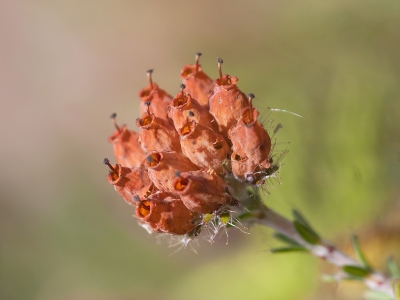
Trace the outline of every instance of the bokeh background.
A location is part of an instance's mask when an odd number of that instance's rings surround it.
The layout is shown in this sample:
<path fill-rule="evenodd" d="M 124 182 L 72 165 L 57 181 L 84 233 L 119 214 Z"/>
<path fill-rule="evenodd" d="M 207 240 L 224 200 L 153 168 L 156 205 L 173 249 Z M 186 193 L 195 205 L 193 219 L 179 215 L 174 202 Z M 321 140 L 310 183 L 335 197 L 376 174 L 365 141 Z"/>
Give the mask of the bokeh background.
<path fill-rule="evenodd" d="M 196 254 L 189 250 L 182 250 L 173 255 L 166 241 L 159 244 L 132 219 L 133 210 L 113 190 L 105 180 L 107 169 L 102 163 L 104 157 L 112 157 L 112 150 L 106 139 L 114 130 L 108 115 L 116 111 L 119 121 L 135 129 L 135 119 L 139 117 L 137 92 L 147 84 L 146 69 L 155 68 L 154 80 L 174 96 L 179 90 L 179 73 L 183 65 L 194 62 L 194 52 L 201 51 L 203 68 L 214 79 L 217 75 L 216 56 L 224 58 L 223 72 L 240 77 L 239 86 L 245 93 L 254 92 L 256 105 L 265 117 L 268 106 L 299 113 L 304 119 L 282 112 L 272 112 L 267 118 L 284 124 L 278 135 L 279 149 L 289 149 L 281 174 L 281 184 L 274 183 L 264 201 L 287 217 L 293 207 L 300 209 L 323 236 L 344 246 L 351 234 L 358 234 L 374 264 L 380 268 L 388 254 L 400 255 L 399 208 L 400 190 L 400 2 L 367 0 L 318 0 L 178 1 L 95 1 L 5 0 L 0 2 L 0 103 L 1 136 L 0 245 L 0 299 L 353 299 L 362 299 L 361 285 L 320 283 L 327 266 L 304 254 L 272 255 L 268 250 L 275 245 L 269 230 L 257 227 L 250 229 L 250 236 L 234 230 L 229 232 L 229 245 L 224 235 L 213 245 L 201 242 Z"/>

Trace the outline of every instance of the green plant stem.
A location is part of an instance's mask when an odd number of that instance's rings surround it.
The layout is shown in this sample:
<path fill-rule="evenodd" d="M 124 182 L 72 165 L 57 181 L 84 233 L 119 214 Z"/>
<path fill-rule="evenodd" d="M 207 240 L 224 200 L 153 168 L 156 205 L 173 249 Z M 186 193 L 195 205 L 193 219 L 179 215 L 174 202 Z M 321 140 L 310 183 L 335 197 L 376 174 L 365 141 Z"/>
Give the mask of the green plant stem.
<path fill-rule="evenodd" d="M 341 268 L 345 266 L 352 266 L 363 267 L 363 264 L 351 258 L 339 250 L 330 243 L 323 240 L 318 245 L 313 245 L 306 242 L 297 232 L 292 222 L 266 206 L 262 205 L 256 213 L 253 213 L 245 219 L 246 222 L 259 224 L 269 227 L 293 240 L 306 249 L 313 255 Z M 371 290 L 384 293 L 393 298 L 395 297 L 392 286 L 392 279 L 378 272 L 372 270 L 366 277 L 362 278 L 362 280 L 367 287 Z M 339 279 L 345 279 L 349 275 L 343 274 L 337 278 Z"/>

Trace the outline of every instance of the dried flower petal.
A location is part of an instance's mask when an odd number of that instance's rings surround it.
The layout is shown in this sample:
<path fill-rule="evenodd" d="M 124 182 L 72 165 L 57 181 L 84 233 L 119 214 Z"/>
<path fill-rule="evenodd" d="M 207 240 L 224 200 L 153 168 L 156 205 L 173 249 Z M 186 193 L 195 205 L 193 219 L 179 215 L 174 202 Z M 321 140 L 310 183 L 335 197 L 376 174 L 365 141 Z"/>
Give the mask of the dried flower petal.
<path fill-rule="evenodd" d="M 162 152 L 152 151 L 146 158 L 144 164 L 148 171 L 149 176 L 152 181 L 156 187 L 160 190 L 173 193 L 174 192 L 173 183 L 177 173 L 195 170 L 198 170 L 198 167 L 191 162 L 180 154 L 176 152 L 172 151 L 166 151 Z"/>
<path fill-rule="evenodd" d="M 225 192 L 226 185 L 224 181 L 220 176 L 202 171 L 191 171 L 189 172 L 181 173 L 179 177 L 175 178 L 174 183 L 174 187 L 175 191 L 181 198 L 186 207 L 191 210 L 202 213 L 211 213 L 227 203 L 230 199 L 229 195 Z"/>
<path fill-rule="evenodd" d="M 192 98 L 190 94 L 184 94 L 184 85 L 182 85 L 182 91 L 178 93 L 171 103 L 170 108 L 168 115 L 172 120 L 175 127 L 176 131 L 180 132 L 181 128 L 189 121 L 193 120 L 206 126 L 212 127 L 212 120 L 213 118 L 207 109 L 203 108 L 196 100 Z"/>
<path fill-rule="evenodd" d="M 116 164 L 112 167 L 107 158 L 103 162 L 109 166 L 110 170 L 109 174 L 107 176 L 107 180 L 115 189 L 127 203 L 133 205 L 137 205 L 138 202 L 146 197 L 148 193 L 152 188 L 153 184 L 148 175 L 147 170 L 140 168 L 131 168 L 123 167 L 119 164 Z"/>
<path fill-rule="evenodd" d="M 187 91 L 193 98 L 197 100 L 199 104 L 203 107 L 208 108 L 208 100 L 210 95 L 213 90 L 213 82 L 211 78 L 203 72 L 200 64 L 199 63 L 199 58 L 202 53 L 196 53 L 196 63 L 193 65 L 188 65 L 184 66 L 181 72 L 180 76 L 182 79 L 182 83 L 186 85 Z"/>
<path fill-rule="evenodd" d="M 213 129 L 193 121 L 188 123 L 181 129 L 180 134 L 181 138 L 180 141 L 183 154 L 188 157 L 191 161 L 199 167 L 205 169 L 214 169 L 219 174 L 223 173 L 222 163 L 227 157 L 230 151 L 229 147 L 223 136 L 217 133 Z"/>
<path fill-rule="evenodd" d="M 115 120 L 116 114 L 112 115 L 116 129 L 114 133 L 108 138 L 108 141 L 113 144 L 114 155 L 116 159 L 116 162 L 126 167 L 132 168 L 141 166 L 146 155 L 141 147 L 138 142 L 139 135 L 135 132 L 127 129 L 126 124 L 121 127 L 118 126 Z"/>
<path fill-rule="evenodd" d="M 163 194 L 156 195 L 147 200 L 143 201 L 136 207 L 135 214 L 141 221 L 145 223 L 155 232 L 159 232 L 182 235 L 188 233 L 197 226 L 196 221 L 200 216 L 194 212 L 187 209 L 183 203 L 179 198 L 173 199 L 164 199 L 161 197 Z"/>

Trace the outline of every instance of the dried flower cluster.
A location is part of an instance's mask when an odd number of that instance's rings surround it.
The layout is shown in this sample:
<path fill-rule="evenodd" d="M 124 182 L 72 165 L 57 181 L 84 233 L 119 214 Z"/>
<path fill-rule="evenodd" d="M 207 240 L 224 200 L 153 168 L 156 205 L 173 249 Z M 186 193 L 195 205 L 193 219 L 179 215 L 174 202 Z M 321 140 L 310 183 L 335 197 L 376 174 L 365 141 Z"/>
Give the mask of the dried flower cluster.
<path fill-rule="evenodd" d="M 197 52 L 195 64 L 184 66 L 180 75 L 182 82 L 180 90 L 174 98 L 152 81 L 152 70 L 147 71 L 149 85 L 139 92 L 141 118 L 136 119 L 136 124 L 139 129 L 137 133 L 117 124 L 115 114 L 111 115 L 117 130 L 109 137 L 109 142 L 113 144 L 115 157 L 117 164 L 111 165 L 108 159 L 103 160 L 109 167 L 108 181 L 128 204 L 135 206 L 135 215 L 146 228 L 154 232 L 182 235 L 195 236 L 205 227 L 212 223 L 214 228 L 220 225 L 234 225 L 232 212 L 243 205 L 238 196 L 238 190 L 244 189 L 248 186 L 262 186 L 277 170 L 278 163 L 271 154 L 271 137 L 257 119 L 259 112 L 252 106 L 253 94 L 245 95 L 237 86 L 238 77 L 222 74 L 222 59 L 218 59 L 219 78 L 213 80 L 203 72 L 198 60 L 201 54 Z"/>

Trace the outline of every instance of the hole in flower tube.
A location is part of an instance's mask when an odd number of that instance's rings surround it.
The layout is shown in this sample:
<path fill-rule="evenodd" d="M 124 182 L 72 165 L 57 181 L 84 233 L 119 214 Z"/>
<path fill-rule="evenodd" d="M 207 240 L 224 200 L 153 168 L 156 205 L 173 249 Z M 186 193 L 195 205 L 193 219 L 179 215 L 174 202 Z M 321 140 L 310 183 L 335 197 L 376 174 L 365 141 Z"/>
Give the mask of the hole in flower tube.
<path fill-rule="evenodd" d="M 174 190 L 180 191 L 184 190 L 189 183 L 188 179 L 180 178 L 179 177 L 175 184 L 174 188 L 176 189 Z"/>
<path fill-rule="evenodd" d="M 161 159 L 161 155 L 158 153 L 153 153 L 146 157 L 147 164 L 148 162 L 149 167 L 153 167 L 157 165 L 157 163 L 158 165 Z"/>
<path fill-rule="evenodd" d="M 142 218 L 144 218 L 150 214 L 150 202 L 148 201 L 142 201 L 139 206 L 139 216 Z"/>
<path fill-rule="evenodd" d="M 181 130 L 181 135 L 185 136 L 186 135 L 190 134 L 192 130 L 191 125 L 191 123 L 188 123 L 184 125 Z"/>
<path fill-rule="evenodd" d="M 183 95 L 182 97 L 182 95 L 173 99 L 172 104 L 173 107 L 177 107 L 183 105 L 187 103 L 187 96 Z"/>
<path fill-rule="evenodd" d="M 236 153 L 233 153 L 232 155 L 232 159 L 236 161 L 240 161 L 244 162 L 243 161 L 247 160 L 247 157 L 242 157 Z"/>
<path fill-rule="evenodd" d="M 152 120 L 153 119 L 149 116 L 146 116 L 146 117 L 140 120 L 140 124 L 141 126 L 145 126 L 151 124 Z"/>
<path fill-rule="evenodd" d="M 220 141 L 218 141 L 214 143 L 213 144 L 214 149 L 218 150 L 222 148 L 223 146 L 222 142 Z"/>

